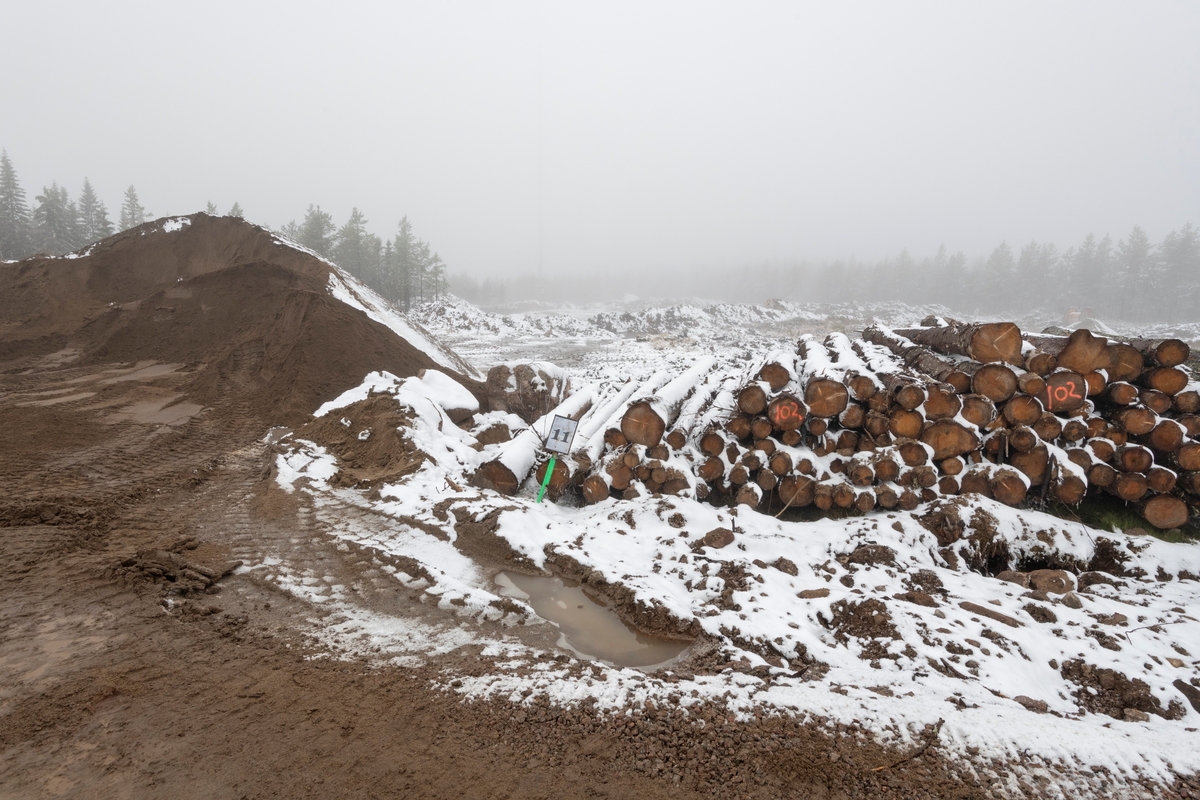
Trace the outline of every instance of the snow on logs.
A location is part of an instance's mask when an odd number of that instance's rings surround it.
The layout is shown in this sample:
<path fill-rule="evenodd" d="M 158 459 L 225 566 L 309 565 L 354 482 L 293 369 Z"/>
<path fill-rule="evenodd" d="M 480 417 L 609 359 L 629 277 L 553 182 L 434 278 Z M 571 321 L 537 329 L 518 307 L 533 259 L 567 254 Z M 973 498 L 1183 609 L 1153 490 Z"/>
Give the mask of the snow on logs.
<path fill-rule="evenodd" d="M 639 400 L 630 405 L 621 418 L 620 429 L 628 442 L 652 448 L 659 444 L 668 426 L 675 422 L 685 400 L 693 393 L 704 378 L 716 366 L 716 360 L 710 356 L 705 356 L 697 361 L 692 367 L 664 386 L 651 396 Z"/>
<path fill-rule="evenodd" d="M 503 445 L 498 456 L 480 466 L 472 480 L 473 485 L 511 495 L 517 492 L 521 484 L 534 468 L 542 449 L 544 437 L 548 435 L 554 416 L 560 416 L 579 419 L 590 409 L 594 399 L 594 390 L 590 386 L 577 391 L 511 440 Z"/>
<path fill-rule="evenodd" d="M 580 491 L 585 502 L 680 493 L 713 502 L 748 505 L 768 513 L 807 506 L 831 513 L 914 507 L 940 495 L 976 492 L 1010 504 L 1051 500 L 1076 505 L 1090 492 L 1119 497 L 1157 528 L 1182 525 L 1200 504 L 1200 387 L 1183 365 L 1190 353 L 1185 343 L 1172 340 L 1120 343 L 1080 330 L 1068 336 L 1023 336 L 1012 323 L 965 324 L 952 322 L 929 328 L 892 330 L 872 325 L 854 342 L 842 334 L 801 338 L 794 353 L 774 350 L 744 369 L 717 369 L 708 358 L 673 376 L 660 373 L 639 386 L 628 384 L 597 400 L 597 409 L 581 426 L 581 439 L 560 480 L 557 467 L 550 486 Z M 500 457 L 514 474 L 531 461 L 528 452 Z"/>

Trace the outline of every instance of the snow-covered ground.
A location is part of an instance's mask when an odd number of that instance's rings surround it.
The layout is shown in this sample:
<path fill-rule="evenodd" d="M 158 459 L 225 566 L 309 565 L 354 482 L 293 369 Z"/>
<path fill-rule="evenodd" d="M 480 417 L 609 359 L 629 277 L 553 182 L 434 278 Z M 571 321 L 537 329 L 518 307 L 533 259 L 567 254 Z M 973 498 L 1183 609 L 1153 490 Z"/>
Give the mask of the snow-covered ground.
<path fill-rule="evenodd" d="M 469 696 L 576 703 L 592 697 L 602 707 L 618 708 L 650 698 L 686 707 L 708 701 L 726 703 L 735 714 L 786 713 L 827 724 L 856 723 L 885 742 L 913 742 L 924 728 L 943 719 L 939 747 L 1000 794 L 1020 794 L 1010 774 L 1040 783 L 1048 796 L 1093 796 L 1105 779 L 1114 796 L 1150 796 L 1139 782 L 1200 771 L 1200 712 L 1189 699 L 1200 691 L 1200 547 L 1096 530 L 1034 511 L 1015 510 L 983 498 L 960 499 L 942 510 L 963 529 L 952 543 L 924 506 L 911 513 L 881 510 L 848 519 L 799 523 L 676 497 L 632 502 L 610 499 L 589 507 L 536 501 L 532 478 L 515 498 L 468 487 L 474 469 L 497 454 L 499 445 L 477 446 L 474 434 L 497 422 L 522 427 L 512 415 L 480 414 L 471 432 L 453 425 L 443 410 L 459 402 L 440 375 L 405 379 L 378 373 L 322 409 L 362 438 L 375 434 L 355 419 L 355 404 L 371 392 L 391 394 L 412 418 L 405 437 L 430 458 L 418 471 L 372 495 L 333 486 L 337 458 L 313 442 L 295 440 L 278 461 L 278 482 L 286 491 L 307 493 L 318 509 L 362 508 L 396 524 L 336 526 L 333 533 L 344 542 L 420 563 L 423 576 L 384 566 L 395 580 L 463 619 L 517 626 L 542 624 L 520 600 L 504 599 L 493 577 L 454 546 L 462 521 L 492 520 L 495 534 L 535 567 L 568 564 L 594 584 L 626 587 L 646 613 L 658 612 L 718 643 L 725 667 L 712 674 L 676 673 L 670 681 L 632 669 L 579 670 L 541 659 L 515 636 L 485 632 L 484 625 L 441 626 L 380 616 L 359 606 L 345 586 L 314 590 L 312 581 L 280 564 L 249 565 L 285 590 L 336 612 L 322 636 L 336 650 L 406 663 L 475 642 L 496 658 L 496 669 L 480 677 L 446 675 L 445 688 Z M 896 305 L 855 307 L 691 305 L 633 311 L 568 310 L 562 313 L 491 315 L 458 301 L 424 307 L 418 320 L 484 372 L 493 363 L 534 356 L 560 363 L 602 395 L 626 379 L 669 365 L 676 371 L 707 354 L 725 366 L 793 343 L 801 333 L 857 330 L 870 321 L 902 326 L 946 309 Z M 1001 553 L 1012 568 L 1070 564 L 1073 592 L 1036 592 L 971 569 Z M 719 527 L 734 532 L 731 545 L 704 546 L 705 534 Z"/>

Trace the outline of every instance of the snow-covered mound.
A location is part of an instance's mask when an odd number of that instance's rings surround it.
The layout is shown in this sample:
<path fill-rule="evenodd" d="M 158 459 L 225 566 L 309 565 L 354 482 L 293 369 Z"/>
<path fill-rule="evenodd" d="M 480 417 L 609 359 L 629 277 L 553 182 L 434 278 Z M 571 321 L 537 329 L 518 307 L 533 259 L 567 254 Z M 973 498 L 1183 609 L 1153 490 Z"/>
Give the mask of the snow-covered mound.
<path fill-rule="evenodd" d="M 827 724 L 857 724 L 884 742 L 909 742 L 928 726 L 940 725 L 940 748 L 985 778 L 996 762 L 1062 793 L 1079 789 L 1052 781 L 1074 774 L 1091 781 L 1093 765 L 1131 793 L 1146 779 L 1161 781 L 1200 769 L 1200 749 L 1189 744 L 1200 726 L 1200 622 L 1192 612 L 1200 600 L 1200 549 L 1143 536 L 1101 532 L 1035 511 L 1014 510 L 984 498 L 961 498 L 909 512 L 879 511 L 844 519 L 797 523 L 672 496 L 635 502 L 610 499 L 584 508 L 536 502 L 533 478 L 515 498 L 467 488 L 469 475 L 504 446 L 479 442 L 498 422 L 521 426 L 511 415 L 480 416 L 470 432 L 449 424 L 434 392 L 415 378 L 401 380 L 379 375 L 320 410 L 355 433 L 363 405 L 390 396 L 408 419 L 399 432 L 428 458 L 401 477 L 365 493 L 338 482 L 339 456 L 313 441 L 297 441 L 279 460 L 277 481 L 289 491 L 306 491 L 318 504 L 351 503 L 404 524 L 402 536 L 383 528 L 344 526 L 336 534 L 350 544 L 417 565 L 394 573 L 397 581 L 461 616 L 513 625 L 539 624 L 530 607 L 507 596 L 455 546 L 461 535 L 477 541 L 483 527 L 528 569 L 542 569 L 581 581 L 648 630 L 710 642 L 716 655 L 650 677 L 629 668 L 587 673 L 535 660 L 536 654 L 506 636 L 473 638 L 506 665 L 480 676 L 447 676 L 447 687 L 467 695 L 525 702 L 538 695 L 566 705 L 584 700 L 613 708 L 650 698 L 684 707 L 717 700 L 738 714 L 787 713 Z M 352 653 L 400 659 L 414 658 L 414 642 L 401 619 L 385 624 L 355 611 L 352 594 L 321 599 L 343 609 L 336 645 Z M 285 589 L 304 597 L 305 587 L 263 565 L 258 569 Z"/>

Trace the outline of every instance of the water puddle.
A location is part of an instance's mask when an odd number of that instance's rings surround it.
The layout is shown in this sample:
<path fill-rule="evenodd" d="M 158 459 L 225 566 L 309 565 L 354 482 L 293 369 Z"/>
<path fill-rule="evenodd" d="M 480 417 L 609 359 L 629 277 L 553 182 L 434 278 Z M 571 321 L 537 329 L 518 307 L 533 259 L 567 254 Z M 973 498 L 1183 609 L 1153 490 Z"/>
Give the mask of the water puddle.
<path fill-rule="evenodd" d="M 589 597 L 577 586 L 567 586 L 561 579 L 502 572 L 495 577 L 502 595 L 527 601 L 538 615 L 556 625 L 562 633 L 557 645 L 571 651 L 581 658 L 601 661 L 615 666 L 630 667 L 650 671 L 670 664 L 680 656 L 690 643 L 648 636 L 625 624 L 615 612 Z"/>

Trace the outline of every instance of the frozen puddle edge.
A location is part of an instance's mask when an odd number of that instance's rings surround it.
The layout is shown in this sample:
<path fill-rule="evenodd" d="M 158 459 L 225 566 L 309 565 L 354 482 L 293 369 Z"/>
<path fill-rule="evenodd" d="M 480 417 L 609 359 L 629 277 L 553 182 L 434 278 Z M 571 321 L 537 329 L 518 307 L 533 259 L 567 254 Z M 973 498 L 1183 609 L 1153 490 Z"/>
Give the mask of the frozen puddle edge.
<path fill-rule="evenodd" d="M 558 577 L 546 577 L 500 572 L 495 578 L 502 596 L 523 600 L 529 604 L 539 616 L 555 625 L 562 632 L 556 644 L 583 659 L 600 661 L 616 667 L 630 667 L 649 672 L 675 663 L 691 643 L 648 636 L 628 625 L 612 610 L 585 594 L 579 586 L 568 586 Z"/>

